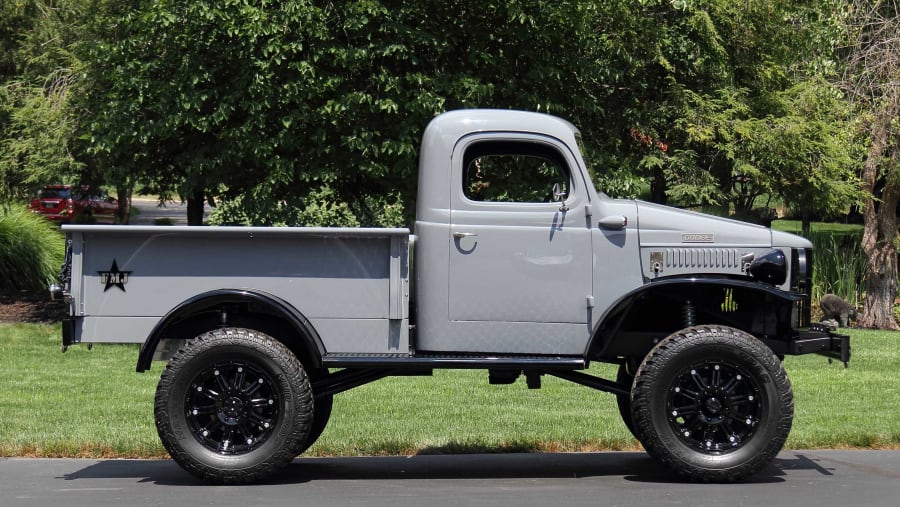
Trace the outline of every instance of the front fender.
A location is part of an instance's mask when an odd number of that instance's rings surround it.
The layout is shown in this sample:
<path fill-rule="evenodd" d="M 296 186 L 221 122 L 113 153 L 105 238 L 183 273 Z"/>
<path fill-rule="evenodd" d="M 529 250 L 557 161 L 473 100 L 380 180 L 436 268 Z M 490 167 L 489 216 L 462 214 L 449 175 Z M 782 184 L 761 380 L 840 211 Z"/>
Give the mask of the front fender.
<path fill-rule="evenodd" d="M 737 328 L 763 339 L 784 339 L 792 334 L 797 322 L 797 302 L 809 299 L 805 294 L 785 291 L 758 281 L 720 277 L 664 278 L 650 282 L 626 294 L 610 307 L 599 320 L 585 353 L 588 359 L 612 359 L 625 356 L 643 356 L 661 339 L 678 330 L 699 324 L 717 324 Z"/>

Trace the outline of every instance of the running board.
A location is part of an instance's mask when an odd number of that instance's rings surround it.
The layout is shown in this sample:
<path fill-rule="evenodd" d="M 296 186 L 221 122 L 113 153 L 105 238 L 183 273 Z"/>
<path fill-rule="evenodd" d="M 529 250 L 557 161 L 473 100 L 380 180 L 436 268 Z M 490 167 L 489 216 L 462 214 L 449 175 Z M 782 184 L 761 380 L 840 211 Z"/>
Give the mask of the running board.
<path fill-rule="evenodd" d="M 587 369 L 588 363 L 583 357 L 503 356 L 441 355 L 377 354 L 326 354 L 322 360 L 323 366 L 330 368 L 354 368 L 395 369 L 415 368 L 454 369 L 510 369 L 533 370 L 578 370 Z"/>

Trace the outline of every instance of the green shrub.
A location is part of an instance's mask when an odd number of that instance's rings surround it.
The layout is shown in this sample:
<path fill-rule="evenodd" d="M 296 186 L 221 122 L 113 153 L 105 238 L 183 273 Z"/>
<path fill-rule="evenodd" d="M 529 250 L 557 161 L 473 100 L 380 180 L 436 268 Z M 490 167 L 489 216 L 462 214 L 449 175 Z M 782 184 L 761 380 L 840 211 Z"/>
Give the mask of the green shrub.
<path fill-rule="evenodd" d="M 351 205 L 354 209 L 356 216 L 360 217 L 360 222 L 366 226 L 383 227 L 404 227 L 406 223 L 414 221 L 414 216 L 407 216 L 402 197 L 398 194 L 392 194 L 388 196 L 373 195 L 366 196 L 354 206 Z"/>
<path fill-rule="evenodd" d="M 49 284 L 55 281 L 64 258 L 64 240 L 62 234 L 54 224 L 18 205 L 0 205 L 0 291 L 9 292 L 45 290 Z"/>
<path fill-rule="evenodd" d="M 836 294 L 856 306 L 860 306 L 862 297 L 865 291 L 865 284 L 864 280 L 867 263 L 866 258 L 861 248 L 861 237 L 859 233 L 851 232 L 847 233 L 821 232 L 812 231 L 809 239 L 814 243 L 813 266 L 813 292 L 812 297 L 814 301 L 829 293 Z"/>
<path fill-rule="evenodd" d="M 272 197 L 272 193 L 262 187 L 256 187 L 230 200 L 222 202 L 213 210 L 207 222 L 211 225 L 299 226 L 357 227 L 361 224 L 346 202 L 342 201 L 332 189 L 324 185 L 320 188 L 311 190 L 304 198 L 294 196 L 281 200 Z"/>
<path fill-rule="evenodd" d="M 813 263 L 813 280 L 812 301 L 818 301 L 824 294 L 833 293 L 859 307 L 865 291 L 865 273 L 867 266 L 866 258 L 861 248 L 862 225 L 852 224 L 814 222 L 808 239 L 814 244 Z M 772 224 L 775 229 L 800 235 L 801 222 L 794 220 L 779 220 Z"/>

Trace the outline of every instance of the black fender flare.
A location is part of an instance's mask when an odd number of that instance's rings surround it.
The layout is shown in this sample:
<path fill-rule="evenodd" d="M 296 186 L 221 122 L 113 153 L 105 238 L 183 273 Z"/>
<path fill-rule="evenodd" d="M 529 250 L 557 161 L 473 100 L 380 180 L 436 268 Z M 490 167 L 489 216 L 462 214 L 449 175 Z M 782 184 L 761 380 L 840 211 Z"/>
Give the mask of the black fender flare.
<path fill-rule="evenodd" d="M 618 333 L 623 323 L 636 303 L 650 295 L 669 292 L 674 293 L 695 293 L 699 291 L 711 291 L 717 288 L 731 289 L 760 296 L 767 301 L 772 301 L 785 309 L 799 301 L 808 301 L 809 296 L 803 293 L 786 291 L 765 283 L 743 278 L 739 279 L 723 277 L 673 277 L 648 282 L 622 296 L 604 312 L 596 324 L 585 351 L 585 358 L 591 358 L 602 352 Z M 790 322 L 782 322 L 780 326 L 790 328 Z"/>
<path fill-rule="evenodd" d="M 263 307 L 269 312 L 283 319 L 300 338 L 300 345 L 313 364 L 309 365 L 314 368 L 321 368 L 321 359 L 325 353 L 325 347 L 320 337 L 308 319 L 298 310 L 289 303 L 277 296 L 261 291 L 249 289 L 218 289 L 197 295 L 181 303 L 168 312 L 155 326 L 140 348 L 136 370 L 142 373 L 150 368 L 154 353 L 161 340 L 167 338 L 166 333 L 171 327 L 199 313 L 222 305 L 251 303 Z"/>

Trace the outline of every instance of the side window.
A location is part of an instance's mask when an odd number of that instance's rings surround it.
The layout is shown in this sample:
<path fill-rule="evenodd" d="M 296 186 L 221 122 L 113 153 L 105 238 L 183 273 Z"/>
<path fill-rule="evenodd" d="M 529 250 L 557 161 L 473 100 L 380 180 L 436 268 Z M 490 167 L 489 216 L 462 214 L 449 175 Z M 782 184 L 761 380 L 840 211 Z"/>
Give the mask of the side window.
<path fill-rule="evenodd" d="M 533 203 L 553 202 L 553 184 L 558 184 L 561 190 L 567 195 L 569 190 L 569 173 L 563 156 L 551 146 L 533 142 L 485 141 L 471 145 L 464 154 L 463 189 L 465 195 L 469 200 L 487 202 L 510 202 Z"/>

